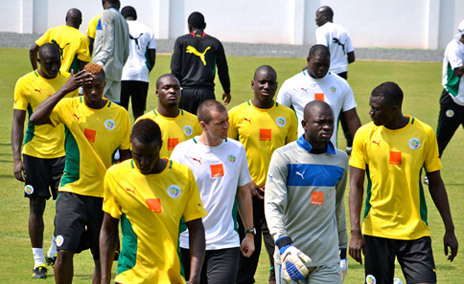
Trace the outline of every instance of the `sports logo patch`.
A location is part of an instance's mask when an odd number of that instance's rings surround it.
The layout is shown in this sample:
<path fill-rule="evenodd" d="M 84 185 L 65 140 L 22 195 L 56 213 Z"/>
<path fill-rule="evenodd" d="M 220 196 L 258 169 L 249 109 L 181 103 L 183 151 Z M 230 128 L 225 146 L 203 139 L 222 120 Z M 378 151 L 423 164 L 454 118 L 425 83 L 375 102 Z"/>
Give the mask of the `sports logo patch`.
<path fill-rule="evenodd" d="M 62 246 L 62 245 L 64 242 L 64 237 L 62 235 L 58 235 L 57 237 L 56 235 L 56 244 L 58 247 Z"/>
<path fill-rule="evenodd" d="M 235 163 L 236 159 L 237 158 L 233 155 L 229 155 L 228 157 L 228 161 L 231 163 Z"/>
<path fill-rule="evenodd" d="M 389 162 L 390 164 L 395 165 L 401 165 L 402 163 L 402 153 L 397 151 L 390 151 Z"/>
<path fill-rule="evenodd" d="M 286 120 L 285 118 L 280 116 L 280 118 L 279 116 L 276 120 L 276 124 L 280 127 L 284 127 L 286 124 Z"/>
<path fill-rule="evenodd" d="M 113 120 L 109 119 L 107 120 L 106 120 L 104 124 L 105 124 L 105 127 L 109 130 L 113 130 L 115 127 L 115 122 Z"/>
<path fill-rule="evenodd" d="M 336 88 L 335 87 L 331 87 L 330 90 L 332 93 L 336 92 Z"/>
<path fill-rule="evenodd" d="M 224 175 L 224 171 L 223 164 L 216 164 L 214 165 L 210 165 L 211 174 L 211 178 L 216 178 L 223 177 Z"/>
<path fill-rule="evenodd" d="M 450 109 L 445 112 L 445 113 L 448 118 L 450 118 L 454 116 L 455 112 L 452 110 Z"/>
<path fill-rule="evenodd" d="M 418 149 L 420 146 L 420 140 L 417 138 L 411 138 L 409 141 L 409 147 L 414 150 Z"/>
<path fill-rule="evenodd" d="M 184 135 L 191 136 L 193 132 L 193 128 L 190 126 L 188 125 L 183 128 L 183 132 L 186 134 Z"/>
<path fill-rule="evenodd" d="M 366 276 L 366 283 L 369 284 L 376 284 L 376 279 L 372 274 L 371 276 L 370 274 Z"/>
<path fill-rule="evenodd" d="M 153 213 L 161 213 L 162 211 L 161 203 L 160 199 L 156 199 L 152 198 L 151 199 L 147 199 L 145 200 L 148 207 Z"/>
<path fill-rule="evenodd" d="M 181 190 L 179 186 L 175 185 L 170 185 L 167 190 L 168 195 L 172 198 L 178 198 L 180 195 L 181 194 Z"/>
<path fill-rule="evenodd" d="M 260 129 L 260 141 L 271 141 L 271 137 L 272 137 L 271 133 L 271 129 Z"/>
<path fill-rule="evenodd" d="M 176 146 L 179 142 L 178 143 L 178 138 L 168 138 L 167 144 L 169 152 L 170 151 L 172 151 Z"/>
<path fill-rule="evenodd" d="M 324 93 L 315 93 L 315 100 L 322 101 L 324 101 Z"/>
<path fill-rule="evenodd" d="M 34 190 L 33 186 L 31 185 L 26 185 L 24 191 L 25 189 L 25 193 L 29 195 L 33 194 Z"/>
<path fill-rule="evenodd" d="M 89 142 L 93 143 L 94 141 L 95 143 L 96 134 L 96 130 L 89 129 L 85 128 L 84 130 L 84 134 Z"/>

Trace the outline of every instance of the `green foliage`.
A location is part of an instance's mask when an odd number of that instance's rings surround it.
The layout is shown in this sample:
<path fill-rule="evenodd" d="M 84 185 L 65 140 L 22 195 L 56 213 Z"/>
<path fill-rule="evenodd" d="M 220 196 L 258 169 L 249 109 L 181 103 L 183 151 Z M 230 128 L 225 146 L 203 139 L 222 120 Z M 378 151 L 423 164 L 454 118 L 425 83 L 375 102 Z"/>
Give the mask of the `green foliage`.
<path fill-rule="evenodd" d="M 3 185 L 0 189 L 0 200 L 2 204 L 0 208 L 0 244 L 0 283 L 31 283 L 33 261 L 27 226 L 29 208 L 27 199 L 23 198 L 23 185 L 14 179 L 10 136 L 12 120 L 13 93 L 16 80 L 23 75 L 32 70 L 28 57 L 28 50 L 0 48 L 0 116 L 3 122 L 0 126 L 0 181 Z M 436 128 L 441 90 L 441 63 L 431 63 L 374 61 L 357 61 L 349 66 L 349 82 L 353 89 L 358 106 L 357 111 L 363 123 L 369 122 L 369 95 L 373 88 L 382 82 L 389 81 L 397 82 L 404 91 L 405 97 L 403 112 L 412 115 Z M 277 70 L 279 86 L 288 78 L 302 70 L 306 63 L 305 58 L 278 58 L 228 57 L 232 89 L 232 100 L 228 108 L 250 99 L 253 95 L 250 84 L 255 70 L 258 66 L 266 64 L 273 66 Z M 463 235 L 464 208 L 459 206 L 460 202 L 464 202 L 463 179 L 461 167 L 464 156 L 461 150 L 464 146 L 463 131 L 459 129 L 446 150 L 442 159 L 443 166 L 442 175 L 447 188 L 458 239 Z M 429 223 L 431 230 L 439 283 L 462 283 L 464 277 L 458 270 L 464 263 L 462 255 L 458 255 L 453 263 L 448 262 L 443 252 L 442 240 L 444 232 L 443 223 L 428 193 L 426 194 L 429 211 Z M 170 72 L 170 55 L 158 55 L 155 67 L 151 75 L 147 110 L 153 109 L 157 104 L 155 93 L 155 81 L 161 75 Z M 75 257 L 75 266 L 74 283 L 90 283 L 94 264 L 90 253 L 87 251 Z M 48 201 L 45 216 L 45 225 L 44 248 L 48 251 L 53 230 L 52 226 L 55 206 L 53 201 Z M 345 283 L 361 283 L 364 278 L 364 269 L 348 256 L 349 270 Z M 269 266 L 264 248 L 256 276 L 257 283 L 267 283 Z M 222 88 L 216 79 L 216 96 L 219 101 L 222 95 Z M 53 271 L 48 271 L 49 278 L 41 283 L 54 283 Z M 343 149 L 345 142 L 343 136 L 340 132 L 339 146 Z M 404 280 L 401 270 L 397 269 L 396 276 Z M 348 205 L 348 186 L 345 201 Z M 349 219 L 347 214 L 349 232 Z"/>

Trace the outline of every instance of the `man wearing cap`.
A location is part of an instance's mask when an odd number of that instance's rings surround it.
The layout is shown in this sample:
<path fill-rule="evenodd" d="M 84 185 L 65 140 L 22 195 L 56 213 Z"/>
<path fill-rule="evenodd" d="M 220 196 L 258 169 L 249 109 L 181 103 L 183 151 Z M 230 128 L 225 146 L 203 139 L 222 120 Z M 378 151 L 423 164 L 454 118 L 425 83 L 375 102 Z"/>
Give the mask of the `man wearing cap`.
<path fill-rule="evenodd" d="M 181 98 L 179 103 L 179 107 L 195 115 L 199 106 L 203 101 L 210 99 L 215 99 L 214 84 L 216 69 L 224 92 L 222 96 L 224 104 L 228 104 L 231 100 L 230 89 L 230 81 L 228 71 L 228 67 L 222 43 L 217 39 L 203 32 L 206 26 L 203 14 L 199 12 L 193 12 L 188 19 L 188 25 L 189 33 L 178 38 L 175 43 L 171 61 L 171 68 L 172 72 L 179 80 L 183 89 Z"/>
<path fill-rule="evenodd" d="M 464 80 L 461 79 L 464 72 L 464 20 L 458 25 L 459 38 L 453 38 L 447 46 L 444 54 L 442 74 L 442 84 L 444 88 L 441 95 L 440 102 L 440 109 L 437 130 L 437 136 L 439 152 L 439 156 L 441 157 L 443 152 L 459 125 L 464 125 Z"/>

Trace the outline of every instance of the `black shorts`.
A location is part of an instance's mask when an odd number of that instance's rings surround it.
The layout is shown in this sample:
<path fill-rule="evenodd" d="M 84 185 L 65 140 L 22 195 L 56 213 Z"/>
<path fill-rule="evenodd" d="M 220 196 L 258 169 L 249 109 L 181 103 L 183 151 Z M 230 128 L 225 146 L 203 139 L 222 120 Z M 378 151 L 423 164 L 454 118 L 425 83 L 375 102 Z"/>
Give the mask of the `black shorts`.
<path fill-rule="evenodd" d="M 206 250 L 200 278 L 200 284 L 213 284 L 217 283 L 226 284 L 234 284 L 235 282 L 239 263 L 240 253 L 240 247 L 233 247 L 235 248 L 230 248 L 214 250 Z M 181 248 L 181 259 L 184 270 L 185 279 L 188 280 L 190 273 L 190 258 L 189 249 Z"/>
<path fill-rule="evenodd" d="M 143 114 L 146 108 L 146 104 L 149 85 L 149 82 L 137 81 L 121 81 L 121 94 L 120 105 L 127 109 L 129 104 L 129 99 L 131 100 L 132 110 L 133 114 Z"/>
<path fill-rule="evenodd" d="M 99 235 L 103 219 L 102 203 L 103 199 L 99 197 L 86 196 L 67 192 L 60 192 L 59 196 L 56 203 L 55 230 L 56 241 L 58 250 L 64 250 L 79 253 L 84 250 L 90 248 L 94 259 L 99 261 Z"/>
<path fill-rule="evenodd" d="M 39 158 L 23 154 L 24 171 L 26 176 L 25 179 L 25 190 L 24 197 L 35 198 L 39 197 L 49 199 L 52 195 L 55 200 L 56 199 L 60 180 L 63 173 L 65 162 L 65 157 L 46 159 Z"/>
<path fill-rule="evenodd" d="M 191 88 L 187 87 L 182 89 L 181 97 L 179 103 L 179 108 L 187 111 L 193 114 L 197 115 L 198 108 L 201 103 L 207 100 L 215 100 L 215 96 L 214 89 L 208 88 Z"/>
<path fill-rule="evenodd" d="M 407 283 L 436 282 L 435 266 L 433 256 L 430 237 L 425 237 L 415 240 L 396 240 L 369 236 L 365 235 L 365 276 L 375 277 L 377 284 L 391 283 L 394 277 L 395 261 L 395 255 L 401 267 Z"/>
<path fill-rule="evenodd" d="M 457 129 L 460 125 L 464 126 L 464 106 L 459 105 L 455 103 L 448 92 L 444 88 L 440 98 L 440 109 L 438 121 L 437 132 L 437 139 L 439 151 L 439 156 L 441 157 L 446 147 Z"/>

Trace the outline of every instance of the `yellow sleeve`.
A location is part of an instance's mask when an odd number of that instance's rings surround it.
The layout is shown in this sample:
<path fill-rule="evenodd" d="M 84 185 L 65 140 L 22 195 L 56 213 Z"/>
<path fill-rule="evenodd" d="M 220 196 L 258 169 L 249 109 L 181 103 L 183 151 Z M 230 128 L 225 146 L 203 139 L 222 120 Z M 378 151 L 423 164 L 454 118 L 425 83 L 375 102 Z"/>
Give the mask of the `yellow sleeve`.
<path fill-rule="evenodd" d="M 189 191 L 189 195 L 187 203 L 183 213 L 183 217 L 186 223 L 193 220 L 198 219 L 202 217 L 207 215 L 207 213 L 203 206 L 196 181 L 191 170 L 188 167 L 188 171 Z"/>
<path fill-rule="evenodd" d="M 21 110 L 27 110 L 29 103 L 23 91 L 24 90 L 24 86 L 22 78 L 20 78 L 16 83 L 14 91 L 14 109 Z"/>
<path fill-rule="evenodd" d="M 239 140 L 238 136 L 237 123 L 238 123 L 237 119 L 236 115 L 237 116 L 236 108 L 233 108 L 229 113 L 229 122 L 228 137 L 233 138 L 231 139 Z"/>
<path fill-rule="evenodd" d="M 442 165 L 440 160 L 436 136 L 431 128 L 429 128 L 426 132 L 427 138 L 427 142 L 425 152 L 425 160 L 424 162 L 426 171 L 428 172 L 432 172 L 437 171 L 442 169 Z"/>
<path fill-rule="evenodd" d="M 86 62 L 90 62 L 89 44 L 89 40 L 87 37 L 83 36 L 82 36 L 80 41 L 80 45 L 78 50 L 77 53 L 77 58 L 82 61 Z"/>
<path fill-rule="evenodd" d="M 56 126 L 61 123 L 64 123 L 66 113 L 70 113 L 69 106 L 70 98 L 62 98 L 57 104 L 54 108 L 49 117 L 50 120 L 53 125 Z"/>
<path fill-rule="evenodd" d="M 125 130 L 122 138 L 122 142 L 120 146 L 120 149 L 123 150 L 130 150 L 131 145 L 130 144 L 130 133 L 131 129 L 130 124 L 130 119 L 127 111 L 123 110 L 122 111 L 122 121 L 124 124 Z"/>
<path fill-rule="evenodd" d="M 115 192 L 117 191 L 118 185 L 118 179 L 114 175 L 115 170 L 110 168 L 106 173 L 104 179 L 104 185 L 103 203 L 102 207 L 103 211 L 109 214 L 114 218 L 118 219 L 121 217 L 122 213 L 121 209 L 119 205 L 115 196 Z"/>
<path fill-rule="evenodd" d="M 364 170 L 366 169 L 367 159 L 367 154 L 366 152 L 364 140 L 366 139 L 365 134 L 366 133 L 365 128 L 361 127 L 363 128 L 358 129 L 354 138 L 352 151 L 350 161 L 349 159 L 349 164 L 350 166 L 358 168 Z"/>
<path fill-rule="evenodd" d="M 50 38 L 49 40 L 51 29 L 48 29 L 42 36 L 38 38 L 35 42 L 38 46 L 42 46 L 43 44 L 48 43 L 50 42 Z"/>
<path fill-rule="evenodd" d="M 287 139 L 286 144 L 297 140 L 298 138 L 298 121 L 296 115 L 294 111 L 290 109 L 290 117 L 289 121 L 290 125 L 288 134 L 287 135 Z"/>

